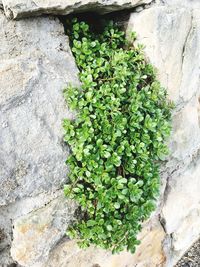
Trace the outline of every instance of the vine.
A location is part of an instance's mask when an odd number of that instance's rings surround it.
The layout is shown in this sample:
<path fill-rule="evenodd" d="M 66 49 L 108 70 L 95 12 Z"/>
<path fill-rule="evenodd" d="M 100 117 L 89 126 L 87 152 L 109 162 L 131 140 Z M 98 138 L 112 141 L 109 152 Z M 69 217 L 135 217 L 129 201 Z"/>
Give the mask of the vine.
<path fill-rule="evenodd" d="M 92 31 L 87 23 L 73 19 L 68 27 L 73 54 L 80 72 L 79 76 L 82 84 L 81 88 L 68 87 L 63 93 L 70 108 L 76 111 L 76 118 L 72 120 L 65 119 L 63 125 L 65 132 L 64 140 L 70 145 L 71 154 L 66 161 L 70 168 L 69 181 L 64 190 L 66 195 L 80 203 L 80 216 L 68 230 L 68 235 L 72 238 L 78 238 L 80 247 L 84 248 L 92 244 L 110 250 L 115 253 L 125 249 L 133 253 L 138 243 L 137 235 L 141 228 L 141 223 L 148 218 L 156 206 L 156 200 L 159 193 L 159 168 L 160 162 L 168 152 L 165 142 L 171 131 L 171 115 L 172 105 L 166 98 L 166 92 L 157 80 L 154 68 L 147 62 L 141 46 L 135 44 L 135 34 L 133 34 L 133 44 L 128 43 L 123 32 L 112 22 L 107 23 L 101 32 Z"/>

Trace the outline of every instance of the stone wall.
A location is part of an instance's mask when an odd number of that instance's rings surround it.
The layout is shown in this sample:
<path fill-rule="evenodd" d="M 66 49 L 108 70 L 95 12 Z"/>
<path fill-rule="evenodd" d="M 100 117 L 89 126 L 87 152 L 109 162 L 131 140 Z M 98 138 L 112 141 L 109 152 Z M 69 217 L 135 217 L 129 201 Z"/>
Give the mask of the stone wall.
<path fill-rule="evenodd" d="M 105 0 L 72 0 L 68 1 L 64 0 L 33 0 L 35 1 L 29 0 L 2 0 L 4 8 L 6 15 L 10 18 L 18 18 L 27 17 L 44 14 L 66 15 L 70 13 L 75 12 L 94 11 L 100 13 L 106 13 L 118 10 L 124 10 L 122 9 L 132 8 L 144 4 L 148 4 L 153 0 Z"/>
<path fill-rule="evenodd" d="M 43 1 L 3 0 L 0 4 L 0 8 L 4 7 L 4 11 L 0 9 L 0 63 L 0 212 L 0 267 L 7 267 L 14 262 L 25 267 L 106 267 L 173 267 L 177 261 L 199 236 L 200 232 L 200 105 L 200 2 L 196 0 L 169 0 L 152 1 L 147 0 L 117 1 L 76 1 L 68 6 L 67 1 Z M 86 250 L 79 249 L 74 241 L 69 241 L 65 235 L 65 229 L 73 218 L 76 204 L 63 198 L 62 184 L 67 180 L 67 167 L 64 162 L 69 152 L 62 140 L 62 129 L 61 122 L 64 117 L 72 118 L 73 114 L 67 108 L 62 97 L 62 89 L 69 83 L 79 85 L 77 69 L 62 25 L 57 18 L 41 14 L 64 14 L 78 10 L 94 9 L 103 13 L 124 8 L 134 8 L 128 22 L 127 37 L 132 30 L 137 32 L 139 42 L 144 44 L 147 57 L 157 68 L 160 81 L 168 90 L 169 96 L 176 104 L 173 119 L 173 132 L 170 142 L 171 154 L 162 167 L 162 188 L 157 210 L 145 224 L 140 235 L 141 243 L 134 255 L 124 252 L 114 256 L 109 252 L 92 247 Z M 5 17 L 12 18 L 28 17 L 17 21 L 9 20 Z M 42 15 L 37 18 L 28 18 L 34 15 Z"/>
<path fill-rule="evenodd" d="M 156 5 L 139 13 L 132 13 L 129 23 L 128 31 L 134 29 L 138 34 L 138 41 L 144 44 L 146 53 L 152 63 L 157 67 L 159 77 L 162 83 L 168 90 L 169 97 L 175 102 L 176 106 L 173 119 L 173 132 L 170 144 L 171 152 L 171 156 L 165 166 L 163 176 L 163 193 L 161 196 L 159 215 L 166 234 L 163 244 L 163 248 L 167 257 L 167 266 L 171 267 L 200 235 L 200 219 L 199 215 L 200 209 L 200 147 L 200 105 L 199 101 L 200 91 L 200 5 L 199 1 L 175 1 L 173 6 L 171 1 L 166 1 L 165 5 Z"/>
<path fill-rule="evenodd" d="M 15 235 L 17 228 L 12 229 L 19 220 L 26 221 L 34 214 L 46 207 L 40 218 L 34 217 L 34 222 L 38 222 L 40 230 L 45 229 L 43 220 L 48 220 L 47 213 L 53 210 L 49 216 L 56 217 L 55 228 L 52 224 L 51 240 L 49 240 L 49 246 L 43 242 L 44 248 L 49 249 L 64 236 L 65 228 L 70 217 L 70 209 L 73 207 L 60 197 L 63 195 L 62 186 L 67 177 L 67 169 L 65 165 L 65 160 L 68 154 L 68 149 L 63 143 L 61 122 L 63 118 L 72 116 L 65 105 L 62 93 L 64 86 L 70 82 L 78 85 L 77 69 L 69 48 L 67 36 L 64 35 L 62 24 L 55 18 L 41 18 L 25 19 L 17 22 L 9 21 L 1 11 L 0 16 L 0 23 L 1 27 L 0 36 L 1 43 L 0 52 L 0 145 L 0 228 L 4 235 L 1 245 L 0 267 L 4 264 L 4 253 L 7 256 L 13 234 L 14 235 L 13 248 L 15 243 Z M 39 238 L 29 226 L 24 226 L 21 233 L 28 234 L 28 228 L 39 242 Z M 26 247 L 22 240 L 17 244 L 18 250 L 22 249 L 27 256 Z M 14 259 L 22 261 L 18 252 L 13 254 Z M 32 254 L 34 249 L 39 253 L 46 253 L 36 248 L 29 248 Z M 56 232 L 53 238 L 52 231 Z M 58 214 L 54 214 L 55 210 Z"/>

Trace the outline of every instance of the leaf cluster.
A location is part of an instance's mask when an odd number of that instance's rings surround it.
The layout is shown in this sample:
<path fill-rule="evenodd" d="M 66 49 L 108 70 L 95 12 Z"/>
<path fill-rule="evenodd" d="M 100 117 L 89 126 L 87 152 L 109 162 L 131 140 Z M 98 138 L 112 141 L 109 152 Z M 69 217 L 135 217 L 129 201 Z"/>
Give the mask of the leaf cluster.
<path fill-rule="evenodd" d="M 64 92 L 66 100 L 70 108 L 76 111 L 77 115 L 75 120 L 65 119 L 63 124 L 65 132 L 64 140 L 70 145 L 71 154 L 67 160 L 70 170 L 69 181 L 64 190 L 66 195 L 79 203 L 81 208 L 81 217 L 67 230 L 71 238 L 79 238 L 81 247 L 85 248 L 91 244 L 117 252 L 126 249 L 133 253 L 138 242 L 137 235 L 141 228 L 141 223 L 150 216 L 156 205 L 156 201 L 159 191 L 159 162 L 168 152 L 165 142 L 170 133 L 171 127 L 171 115 L 172 105 L 166 98 L 166 92 L 157 80 L 154 68 L 147 61 L 140 45 L 131 45 L 126 41 L 125 34 L 112 22 L 107 23 L 102 33 L 91 32 L 89 25 L 74 18 L 69 28 L 69 33 L 73 54 L 80 72 L 79 76 L 82 84 L 81 88 L 68 87 Z"/>

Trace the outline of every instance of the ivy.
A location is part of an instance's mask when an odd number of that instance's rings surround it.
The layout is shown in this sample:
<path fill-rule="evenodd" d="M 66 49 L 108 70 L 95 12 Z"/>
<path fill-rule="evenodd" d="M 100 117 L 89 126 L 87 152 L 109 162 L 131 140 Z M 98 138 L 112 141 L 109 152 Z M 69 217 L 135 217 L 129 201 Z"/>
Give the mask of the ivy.
<path fill-rule="evenodd" d="M 68 230 L 68 235 L 72 238 L 78 238 L 80 247 L 85 248 L 92 244 L 110 250 L 114 253 L 126 249 L 133 253 L 138 244 L 137 235 L 141 228 L 142 222 L 148 218 L 156 206 L 156 202 L 159 192 L 159 170 L 160 160 L 163 160 L 168 151 L 165 141 L 170 134 L 171 128 L 171 115 L 172 105 L 166 98 L 166 92 L 157 80 L 154 68 L 147 62 L 141 46 L 136 44 L 131 45 L 126 41 L 125 34 L 112 22 L 107 23 L 101 33 L 91 31 L 87 23 L 73 19 L 68 29 L 71 42 L 72 51 L 80 72 L 79 76 L 82 84 L 81 89 L 70 86 L 63 92 L 70 108 L 76 111 L 76 116 L 74 120 L 65 119 L 63 125 L 65 132 L 64 140 L 70 145 L 71 154 L 66 161 L 70 168 L 69 182 L 64 187 L 65 195 L 79 203 L 80 207 L 80 216 Z M 132 35 L 135 41 L 135 34 Z"/>

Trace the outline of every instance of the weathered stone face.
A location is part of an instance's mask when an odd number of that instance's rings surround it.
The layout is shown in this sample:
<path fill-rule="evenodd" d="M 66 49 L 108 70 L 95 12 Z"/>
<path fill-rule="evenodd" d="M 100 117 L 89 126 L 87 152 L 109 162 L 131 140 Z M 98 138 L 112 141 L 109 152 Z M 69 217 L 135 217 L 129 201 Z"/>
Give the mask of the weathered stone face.
<path fill-rule="evenodd" d="M 0 33 L 0 37 L 2 44 L 0 50 L 0 61 L 1 59 L 0 72 L 1 76 L 0 83 L 0 105 L 1 109 L 0 124 L 0 144 L 1 148 L 0 157 L 0 187 L 5 189 L 0 191 L 0 205 L 4 205 L 14 201 L 23 197 L 34 196 L 44 192 L 54 191 L 60 188 L 61 184 L 66 180 L 66 171 L 65 160 L 67 156 L 67 151 L 66 146 L 63 150 L 62 135 L 62 128 L 61 123 L 63 118 L 70 115 L 64 102 L 62 91 L 67 82 L 77 82 L 77 70 L 69 49 L 67 39 L 63 33 L 63 28 L 59 21 L 54 19 L 41 19 L 25 20 L 17 23 L 10 21 L 9 23 L 1 13 L 0 23 L 3 29 Z"/>
<path fill-rule="evenodd" d="M 66 228 L 70 221 L 73 216 L 75 206 L 73 202 L 67 201 L 64 198 L 64 196 L 60 196 L 50 202 L 49 204 L 42 208 L 32 212 L 28 215 L 22 216 L 14 221 L 14 234 L 13 238 L 14 238 L 11 249 L 11 254 L 14 259 L 17 259 L 17 262 L 25 266 L 34 266 L 42 264 L 48 257 L 50 251 L 65 234 Z"/>
<path fill-rule="evenodd" d="M 176 5 L 180 7 L 180 6 L 192 8 L 200 8 L 200 4 L 199 0 L 159 0 L 163 3 L 174 6 Z"/>
<path fill-rule="evenodd" d="M 152 0 L 106 0 L 69 0 L 71 1 L 65 0 L 33 0 L 35 1 L 29 0 L 2 0 L 7 17 L 12 18 L 28 17 L 33 15 L 48 14 L 65 15 L 69 14 L 73 12 L 77 12 L 92 11 L 100 13 L 105 13 L 128 8 L 132 8 L 142 4 L 149 4 Z"/>
<path fill-rule="evenodd" d="M 173 121 L 173 137 L 171 141 L 171 155 L 179 160 L 184 160 L 198 149 L 200 145 L 200 133 L 198 117 L 198 111 L 199 103 L 198 99 L 200 90 L 200 81 L 199 77 L 200 73 L 200 50 L 199 46 L 200 34 L 200 30 L 199 11 L 186 8 L 180 8 L 164 6 L 156 6 L 143 11 L 138 14 L 134 13 L 132 14 L 127 32 L 134 30 L 137 32 L 139 42 L 144 44 L 147 57 L 156 67 L 158 71 L 158 75 L 162 85 L 168 89 L 169 98 L 174 101 L 177 106 Z"/>
<path fill-rule="evenodd" d="M 162 263 L 165 262 L 165 257 L 160 240 L 164 238 L 165 234 L 161 226 L 156 221 L 147 224 L 140 235 L 140 239 L 142 240 L 142 244 L 134 255 L 126 252 L 123 252 L 118 255 L 112 255 L 110 252 L 98 249 L 93 246 L 86 250 L 81 250 L 77 245 L 76 240 L 71 241 L 64 239 L 61 243 L 56 246 L 57 243 L 61 238 L 64 235 L 65 229 L 63 225 L 67 226 L 69 219 L 73 214 L 73 205 L 61 198 L 59 198 L 51 202 L 48 206 L 21 218 L 17 219 L 14 224 L 14 240 L 12 244 L 11 253 L 12 257 L 24 266 L 51 267 L 57 266 L 70 267 L 86 267 L 91 266 L 112 267 L 122 267 L 120 266 L 132 267 L 132 263 L 138 263 L 140 267 L 149 266 L 155 266 L 158 262 Z M 71 209 L 65 209 L 65 205 L 71 206 Z M 55 247 L 49 255 L 49 249 Z M 153 239 L 155 243 L 151 243 Z"/>
<path fill-rule="evenodd" d="M 161 226 L 155 222 L 154 223 L 150 223 L 144 227 L 143 231 L 140 235 L 141 243 L 142 244 L 138 249 L 134 255 L 126 252 L 122 252 L 117 255 L 113 255 L 109 252 L 93 247 L 93 246 L 86 250 L 80 250 L 77 245 L 75 241 L 67 241 L 60 244 L 52 253 L 49 259 L 42 267 L 52 267 L 56 266 L 69 267 L 89 267 L 87 266 L 96 267 L 133 267 L 135 263 L 139 267 L 150 267 L 161 266 L 165 262 L 165 258 L 160 240 L 164 238 L 164 232 Z M 152 243 L 152 239 L 155 241 Z"/>
<path fill-rule="evenodd" d="M 167 260 L 168 266 L 173 266 L 179 259 L 182 255 L 197 239 L 199 235 L 200 231 L 200 190 L 200 160 L 194 160 L 181 175 L 173 177 L 169 180 L 168 187 L 168 191 L 167 198 L 164 204 L 162 212 L 165 219 L 166 225 L 166 231 L 171 237 L 171 241 L 172 241 L 169 253 L 171 253 L 171 257 L 168 257 Z"/>
<path fill-rule="evenodd" d="M 75 65 L 62 24 L 55 18 L 44 18 L 28 19 L 18 22 L 8 21 L 2 12 L 0 14 L 0 23 L 1 27 L 0 36 L 1 43 L 0 50 L 0 228 L 6 237 L 0 241 L 1 254 L 0 259 L 0 266 L 8 266 L 10 261 L 6 259 L 8 254 L 6 248 L 10 245 L 12 233 L 12 222 L 16 218 L 38 209 L 42 207 L 60 194 L 63 194 L 62 190 L 62 186 L 67 177 L 67 166 L 64 164 L 68 154 L 68 149 L 63 143 L 62 119 L 66 117 L 71 117 L 72 115 L 67 108 L 63 96 L 63 90 L 67 83 L 79 84 L 77 76 L 78 71 Z M 69 206 L 65 206 L 67 211 Z M 66 226 L 63 225 L 64 232 Z"/>
<path fill-rule="evenodd" d="M 173 133 L 170 141 L 171 155 L 164 169 L 163 176 L 168 180 L 161 199 L 161 208 L 159 212 L 166 233 L 165 238 L 162 242 L 166 255 L 166 262 L 164 266 L 172 267 L 182 255 L 192 244 L 199 236 L 200 232 L 199 221 L 200 205 L 199 207 L 200 178 L 199 170 L 200 162 L 199 163 L 200 140 L 199 100 L 200 92 L 200 10 L 195 8 L 199 2 L 191 1 L 180 1 L 181 7 L 177 8 L 178 1 L 165 1 L 170 5 L 155 6 L 136 14 L 133 13 L 129 22 L 128 31 L 133 30 L 137 32 L 139 42 L 144 44 L 147 57 L 157 68 L 161 83 L 168 89 L 169 97 L 175 102 L 176 106 L 173 119 Z"/>

